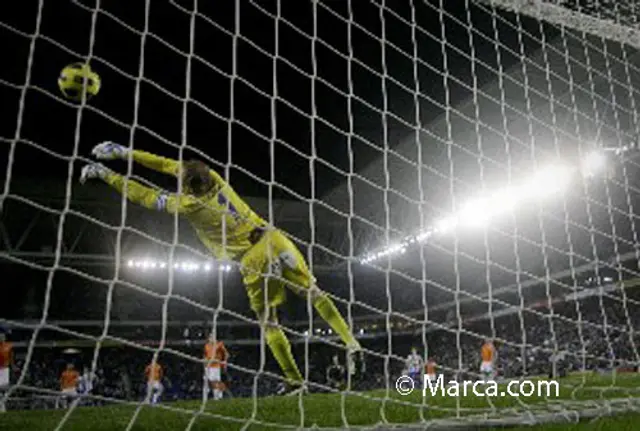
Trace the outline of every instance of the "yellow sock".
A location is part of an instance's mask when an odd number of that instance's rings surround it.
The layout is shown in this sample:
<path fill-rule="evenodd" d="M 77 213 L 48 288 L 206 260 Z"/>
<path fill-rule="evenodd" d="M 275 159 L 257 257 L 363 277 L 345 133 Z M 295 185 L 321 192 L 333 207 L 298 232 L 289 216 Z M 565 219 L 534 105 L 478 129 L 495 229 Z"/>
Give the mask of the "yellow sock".
<path fill-rule="evenodd" d="M 290 344 L 282 329 L 275 327 L 268 327 L 265 332 L 266 341 L 285 376 L 290 382 L 302 382 L 303 378 L 296 364 L 292 354 Z"/>
<path fill-rule="evenodd" d="M 332 300 L 328 295 L 323 294 L 315 299 L 313 305 L 320 315 L 340 337 L 346 345 L 352 345 L 356 343 L 356 341 L 348 326 Z"/>

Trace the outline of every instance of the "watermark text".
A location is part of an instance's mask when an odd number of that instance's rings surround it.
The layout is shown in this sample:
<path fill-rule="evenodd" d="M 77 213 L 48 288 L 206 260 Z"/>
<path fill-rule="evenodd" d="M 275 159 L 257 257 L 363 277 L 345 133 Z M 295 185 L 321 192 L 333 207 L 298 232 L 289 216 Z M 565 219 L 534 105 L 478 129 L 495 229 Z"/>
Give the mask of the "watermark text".
<path fill-rule="evenodd" d="M 396 379 L 396 390 L 401 395 L 408 395 L 422 387 L 422 396 L 445 396 L 456 397 L 460 396 L 495 397 L 559 397 L 559 385 L 557 381 L 532 380 L 513 380 L 500 384 L 494 380 L 481 380 L 457 382 L 451 381 L 445 383 L 443 375 L 439 375 L 435 378 L 431 378 L 427 375 L 423 376 L 422 381 L 417 381 L 408 376 L 404 375 Z"/>

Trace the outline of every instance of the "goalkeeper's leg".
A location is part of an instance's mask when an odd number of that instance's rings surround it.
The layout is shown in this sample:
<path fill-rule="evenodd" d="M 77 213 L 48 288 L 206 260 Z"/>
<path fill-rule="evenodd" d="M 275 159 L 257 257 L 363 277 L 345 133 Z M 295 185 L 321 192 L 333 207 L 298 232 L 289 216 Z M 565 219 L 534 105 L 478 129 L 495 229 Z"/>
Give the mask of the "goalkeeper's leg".
<path fill-rule="evenodd" d="M 284 332 L 278 324 L 276 307 L 268 307 L 258 315 L 264 329 L 266 342 L 288 381 L 289 385 L 300 385 L 304 380 L 293 357 L 290 344 Z"/>
<path fill-rule="evenodd" d="M 303 292 L 309 295 L 311 302 L 318 313 L 330 326 L 345 344 L 350 351 L 356 351 L 360 350 L 360 345 L 355 338 L 341 314 L 330 297 L 326 293 L 322 291 L 314 284 L 307 290 Z"/>
<path fill-rule="evenodd" d="M 347 324 L 332 300 L 326 293 L 319 289 L 313 276 L 308 268 L 304 258 L 295 245 L 281 232 L 275 231 L 271 239 L 273 250 L 272 255 L 277 257 L 281 266 L 282 276 L 290 290 L 310 300 L 318 314 L 325 320 L 346 345 L 349 351 L 357 351 L 361 349 L 360 345 L 351 332 Z"/>

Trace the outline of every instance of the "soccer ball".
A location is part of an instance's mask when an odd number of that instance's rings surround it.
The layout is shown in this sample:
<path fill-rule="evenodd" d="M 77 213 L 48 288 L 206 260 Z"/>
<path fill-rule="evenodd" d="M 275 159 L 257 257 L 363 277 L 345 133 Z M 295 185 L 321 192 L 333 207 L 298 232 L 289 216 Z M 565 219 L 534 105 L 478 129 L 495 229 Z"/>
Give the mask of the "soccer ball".
<path fill-rule="evenodd" d="M 82 63 L 73 63 L 62 69 L 58 81 L 58 85 L 63 95 L 67 98 L 74 101 L 81 101 L 83 92 L 86 94 L 86 100 L 98 94 L 101 86 L 101 81 L 98 74 L 91 70 L 89 65 Z"/>

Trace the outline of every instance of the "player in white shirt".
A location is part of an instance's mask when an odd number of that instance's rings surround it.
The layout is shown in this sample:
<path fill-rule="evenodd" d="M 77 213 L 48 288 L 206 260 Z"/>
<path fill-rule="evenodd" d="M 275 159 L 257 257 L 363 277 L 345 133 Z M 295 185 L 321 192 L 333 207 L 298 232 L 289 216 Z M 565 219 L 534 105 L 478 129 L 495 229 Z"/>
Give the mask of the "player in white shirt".
<path fill-rule="evenodd" d="M 77 390 L 79 395 L 90 395 L 93 389 L 93 385 L 95 380 L 95 374 L 91 372 L 88 368 L 84 368 L 83 373 L 80 377 L 78 381 Z M 84 400 L 83 404 L 90 402 L 89 400 Z"/>
<path fill-rule="evenodd" d="M 405 363 L 405 368 L 409 377 L 410 377 L 415 381 L 420 381 L 421 374 L 423 369 L 423 360 L 421 356 L 417 353 L 417 349 L 415 347 L 411 349 L 411 353 L 407 357 Z"/>

